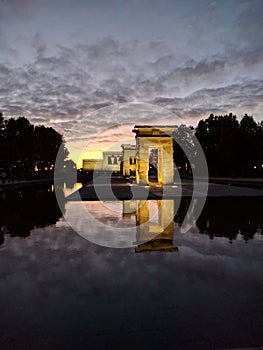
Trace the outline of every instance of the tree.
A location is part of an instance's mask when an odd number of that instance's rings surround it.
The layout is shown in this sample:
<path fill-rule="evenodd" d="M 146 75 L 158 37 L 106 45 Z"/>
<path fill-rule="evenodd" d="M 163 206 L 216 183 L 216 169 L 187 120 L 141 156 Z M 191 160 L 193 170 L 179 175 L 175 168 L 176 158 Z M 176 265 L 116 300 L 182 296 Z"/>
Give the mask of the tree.
<path fill-rule="evenodd" d="M 176 129 L 174 130 L 173 135 L 173 144 L 174 158 L 174 162 L 181 176 L 192 176 L 191 164 L 195 163 L 196 151 L 195 143 L 194 138 L 194 127 L 188 127 L 185 125 L 181 125 Z"/>
<path fill-rule="evenodd" d="M 11 118 L 5 121 L 4 141 L 5 157 L 5 164 L 10 167 L 15 163 L 17 167 L 24 170 L 29 169 L 32 162 L 32 146 L 34 126 L 24 117 L 20 117 L 17 119 Z"/>
<path fill-rule="evenodd" d="M 67 158 L 68 154 L 62 135 L 57 132 L 57 131 L 50 127 L 40 126 L 36 126 L 34 132 L 34 136 L 33 140 L 34 148 L 33 159 L 34 157 L 34 164 L 37 165 L 38 169 L 43 171 L 45 168 L 49 168 L 54 166 L 56 159 L 58 151 L 61 145 L 63 149 L 61 153 L 62 161 Z"/>
<path fill-rule="evenodd" d="M 240 128 L 241 132 L 245 135 L 257 134 L 259 130 L 259 125 L 254 121 L 253 116 L 249 116 L 246 114 L 245 114 L 240 122 Z"/>
<path fill-rule="evenodd" d="M 242 154 L 247 163 L 244 165 L 249 172 L 256 167 L 254 174 L 257 175 L 262 175 L 263 153 L 263 122 L 259 123 L 255 122 L 253 117 L 245 114 L 240 123 L 240 132 L 242 139 Z"/>
<path fill-rule="evenodd" d="M 0 137 L 1 137 L 4 130 L 5 125 L 4 122 L 4 118 L 2 112 L 0 112 Z"/>
<path fill-rule="evenodd" d="M 67 158 L 68 152 L 65 146 L 65 142 L 62 135 L 52 128 L 43 126 L 34 126 L 24 117 L 20 117 L 16 119 L 12 118 L 5 120 L 4 119 L 1 112 L 0 117 L 0 168 L 1 168 L 8 172 L 18 174 L 35 172 L 33 170 L 39 170 L 41 174 L 45 171 L 51 174 L 53 171 L 58 151 L 61 145 L 60 157 L 62 162 Z"/>
<path fill-rule="evenodd" d="M 252 116 L 245 115 L 239 123 L 235 115 L 231 113 L 229 115 L 221 116 L 214 116 L 212 113 L 207 119 L 199 121 L 195 134 L 203 148 L 204 152 L 206 156 L 209 169 L 210 176 L 251 176 L 255 165 L 261 168 L 263 157 L 263 123 L 256 123 Z"/>

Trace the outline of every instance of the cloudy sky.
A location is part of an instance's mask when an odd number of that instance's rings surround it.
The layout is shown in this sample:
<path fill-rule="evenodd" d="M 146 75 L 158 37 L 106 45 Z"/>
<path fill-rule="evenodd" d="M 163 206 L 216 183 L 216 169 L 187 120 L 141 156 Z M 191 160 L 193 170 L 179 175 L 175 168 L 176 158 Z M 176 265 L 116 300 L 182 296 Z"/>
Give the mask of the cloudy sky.
<path fill-rule="evenodd" d="M 112 121 L 98 114 L 94 117 L 91 113 L 101 107 L 124 102 L 143 102 L 167 108 L 187 123 L 195 125 L 200 118 L 205 118 L 211 113 L 235 113 L 239 117 L 246 113 L 252 115 L 258 120 L 262 120 L 263 98 L 263 0 L 257 0 L 119 0 L 103 0 L 99 1 L 85 0 L 0 0 L 0 108 L 6 117 L 23 115 L 34 123 L 52 126 L 64 134 L 84 116 L 89 127 L 82 137 L 94 136 L 101 127 L 110 126 Z M 150 118 L 136 117 L 125 117 L 117 113 L 114 122 L 135 124 L 148 122 Z M 161 124 L 160 116 L 153 116 L 151 122 Z"/>

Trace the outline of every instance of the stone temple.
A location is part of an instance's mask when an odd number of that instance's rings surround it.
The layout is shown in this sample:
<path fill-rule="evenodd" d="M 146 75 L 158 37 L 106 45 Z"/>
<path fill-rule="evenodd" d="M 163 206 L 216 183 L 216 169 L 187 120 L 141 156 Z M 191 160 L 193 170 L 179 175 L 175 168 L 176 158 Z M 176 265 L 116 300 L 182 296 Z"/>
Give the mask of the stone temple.
<path fill-rule="evenodd" d="M 83 159 L 83 170 L 92 171 L 120 173 L 126 177 L 135 177 L 138 184 L 144 184 L 157 183 L 163 185 L 168 184 L 172 184 L 174 180 L 173 144 L 172 134 L 177 126 L 170 126 L 157 125 L 153 126 L 145 125 L 135 125 L 133 131 L 135 134 L 135 145 L 127 144 L 122 144 L 122 151 L 109 151 L 103 152 L 102 159 Z"/>

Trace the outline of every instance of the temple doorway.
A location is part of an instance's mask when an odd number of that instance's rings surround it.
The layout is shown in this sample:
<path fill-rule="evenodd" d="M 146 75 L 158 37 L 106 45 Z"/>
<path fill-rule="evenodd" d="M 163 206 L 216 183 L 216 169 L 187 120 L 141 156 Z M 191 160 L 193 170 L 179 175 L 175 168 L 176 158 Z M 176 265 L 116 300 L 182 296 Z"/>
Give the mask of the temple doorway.
<path fill-rule="evenodd" d="M 149 148 L 149 165 L 148 176 L 149 182 L 158 182 L 158 170 L 159 156 L 159 152 L 158 148 Z"/>

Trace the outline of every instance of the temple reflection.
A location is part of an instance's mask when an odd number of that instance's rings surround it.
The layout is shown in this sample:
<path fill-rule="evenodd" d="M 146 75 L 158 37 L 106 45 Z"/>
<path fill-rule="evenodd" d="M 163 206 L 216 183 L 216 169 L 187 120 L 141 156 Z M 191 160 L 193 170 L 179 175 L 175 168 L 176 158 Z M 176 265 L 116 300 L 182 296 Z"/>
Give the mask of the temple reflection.
<path fill-rule="evenodd" d="M 136 220 L 136 242 L 133 243 L 137 245 L 134 252 L 153 251 L 175 251 L 179 249 L 174 244 L 174 200 L 125 200 L 123 203 L 123 217 L 131 219 L 134 215 Z"/>

